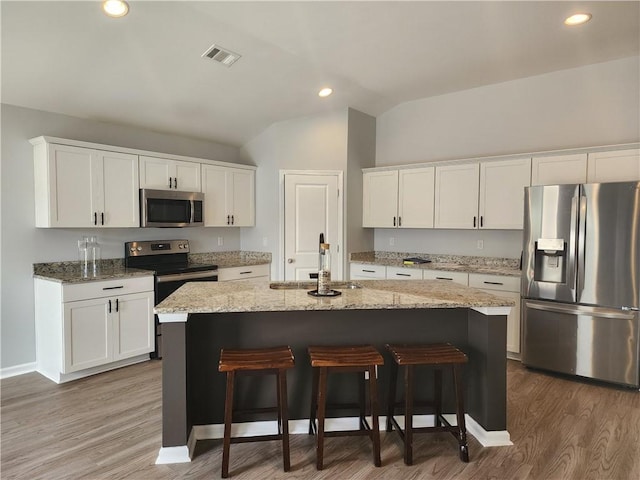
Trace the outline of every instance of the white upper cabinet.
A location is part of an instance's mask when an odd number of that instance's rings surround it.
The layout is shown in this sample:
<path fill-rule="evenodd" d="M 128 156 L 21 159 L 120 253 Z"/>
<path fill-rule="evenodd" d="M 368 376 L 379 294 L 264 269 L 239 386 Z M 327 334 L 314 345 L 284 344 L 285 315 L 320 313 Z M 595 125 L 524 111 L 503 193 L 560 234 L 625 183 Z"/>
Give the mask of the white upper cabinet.
<path fill-rule="evenodd" d="M 363 173 L 363 227 L 412 228 L 433 228 L 434 194 L 434 181 L 435 171 L 434 167 L 369 172 Z"/>
<path fill-rule="evenodd" d="M 140 188 L 144 188 L 162 190 L 171 190 L 195 192 L 201 192 L 201 180 L 200 163 L 145 156 L 140 156 Z"/>
<path fill-rule="evenodd" d="M 538 185 L 575 184 L 585 183 L 587 180 L 587 154 L 572 154 L 570 155 L 559 155 L 539 157 L 533 157 L 532 163 L 531 185 Z"/>
<path fill-rule="evenodd" d="M 385 171 L 367 172 L 363 174 L 363 227 L 397 227 L 398 195 L 398 170 Z"/>
<path fill-rule="evenodd" d="M 629 149 L 613 151 L 589 153 L 587 167 L 587 183 L 594 183 L 632 181 L 640 181 L 640 149 Z"/>
<path fill-rule="evenodd" d="M 523 229 L 524 201 L 524 188 L 530 186 L 531 176 L 531 157 L 506 161 L 485 162 L 480 164 L 479 229 Z"/>
<path fill-rule="evenodd" d="M 34 146 L 35 205 L 36 227 L 139 227 L 138 156 L 132 154 L 113 152 L 46 142 L 41 137 L 32 141 Z"/>
<path fill-rule="evenodd" d="M 208 165 L 202 165 L 202 190 L 205 196 L 204 213 L 204 226 L 228 226 L 243 227 L 255 225 L 255 170 Z"/>
<path fill-rule="evenodd" d="M 478 216 L 479 172 L 479 164 L 461 164 L 436 167 L 435 172 L 435 219 L 434 223 L 436 228 L 451 229 L 471 229 L 478 228 L 479 221 Z"/>
<path fill-rule="evenodd" d="M 404 169 L 399 171 L 398 214 L 398 227 L 403 228 L 432 228 L 434 225 L 434 189 L 435 167 L 424 167 L 426 168 Z"/>

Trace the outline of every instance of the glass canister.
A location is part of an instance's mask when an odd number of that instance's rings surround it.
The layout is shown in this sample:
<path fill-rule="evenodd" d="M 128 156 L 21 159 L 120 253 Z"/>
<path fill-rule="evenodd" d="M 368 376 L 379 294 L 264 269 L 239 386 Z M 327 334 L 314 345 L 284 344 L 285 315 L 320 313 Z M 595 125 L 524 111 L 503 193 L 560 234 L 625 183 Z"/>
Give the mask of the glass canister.
<path fill-rule="evenodd" d="M 327 295 L 331 293 L 331 266 L 330 245 L 327 243 L 321 243 L 319 253 L 319 263 L 317 285 L 317 289 L 318 295 Z"/>
<path fill-rule="evenodd" d="M 83 277 L 88 277 L 90 272 L 92 269 L 90 261 L 90 257 L 88 248 L 89 238 L 85 236 L 80 240 L 78 240 L 78 258 L 79 262 L 80 274 Z"/>
<path fill-rule="evenodd" d="M 97 236 L 93 236 L 88 239 L 87 247 L 89 259 L 90 275 L 95 276 L 99 275 L 101 268 L 101 247 L 97 240 Z"/>

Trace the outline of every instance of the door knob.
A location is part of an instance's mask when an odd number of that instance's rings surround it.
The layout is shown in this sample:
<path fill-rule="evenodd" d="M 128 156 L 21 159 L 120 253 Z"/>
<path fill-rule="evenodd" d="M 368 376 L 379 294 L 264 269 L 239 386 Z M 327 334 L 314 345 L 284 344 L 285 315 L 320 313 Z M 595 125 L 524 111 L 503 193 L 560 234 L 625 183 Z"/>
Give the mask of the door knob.
<path fill-rule="evenodd" d="M 294 263 L 294 259 L 292 258 L 288 258 L 287 261 L 289 264 Z"/>

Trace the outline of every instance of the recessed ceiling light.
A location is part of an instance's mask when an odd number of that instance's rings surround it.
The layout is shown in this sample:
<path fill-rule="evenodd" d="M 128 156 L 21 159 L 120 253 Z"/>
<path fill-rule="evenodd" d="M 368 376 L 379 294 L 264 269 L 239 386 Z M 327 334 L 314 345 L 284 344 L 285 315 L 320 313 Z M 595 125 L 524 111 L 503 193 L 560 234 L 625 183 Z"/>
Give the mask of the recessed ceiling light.
<path fill-rule="evenodd" d="M 121 17 L 125 16 L 128 12 L 129 8 L 128 4 L 122 0 L 105 0 L 102 5 L 104 11 L 108 16 L 115 17 Z"/>
<path fill-rule="evenodd" d="M 570 16 L 564 20 L 564 24 L 570 26 L 580 25 L 585 23 L 589 21 L 592 17 L 592 15 L 588 13 L 579 13 Z"/>
<path fill-rule="evenodd" d="M 326 97 L 332 94 L 333 90 L 331 88 L 325 87 L 327 88 L 322 88 L 318 93 L 319 96 L 322 97 Z"/>

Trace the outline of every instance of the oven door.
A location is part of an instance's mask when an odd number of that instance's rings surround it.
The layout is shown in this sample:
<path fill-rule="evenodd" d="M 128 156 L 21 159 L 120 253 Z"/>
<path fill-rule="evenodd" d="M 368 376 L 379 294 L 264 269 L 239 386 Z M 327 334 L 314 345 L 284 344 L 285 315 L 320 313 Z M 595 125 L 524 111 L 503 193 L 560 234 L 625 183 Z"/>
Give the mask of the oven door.
<path fill-rule="evenodd" d="M 188 282 L 194 281 L 203 282 L 218 282 L 217 270 L 208 270 L 206 271 L 188 272 L 176 274 L 166 274 L 156 275 L 155 292 L 155 304 L 157 305 L 183 285 Z M 155 352 L 150 356 L 153 358 L 162 358 L 162 326 L 158 320 L 158 315 L 155 316 L 156 344 Z"/>

